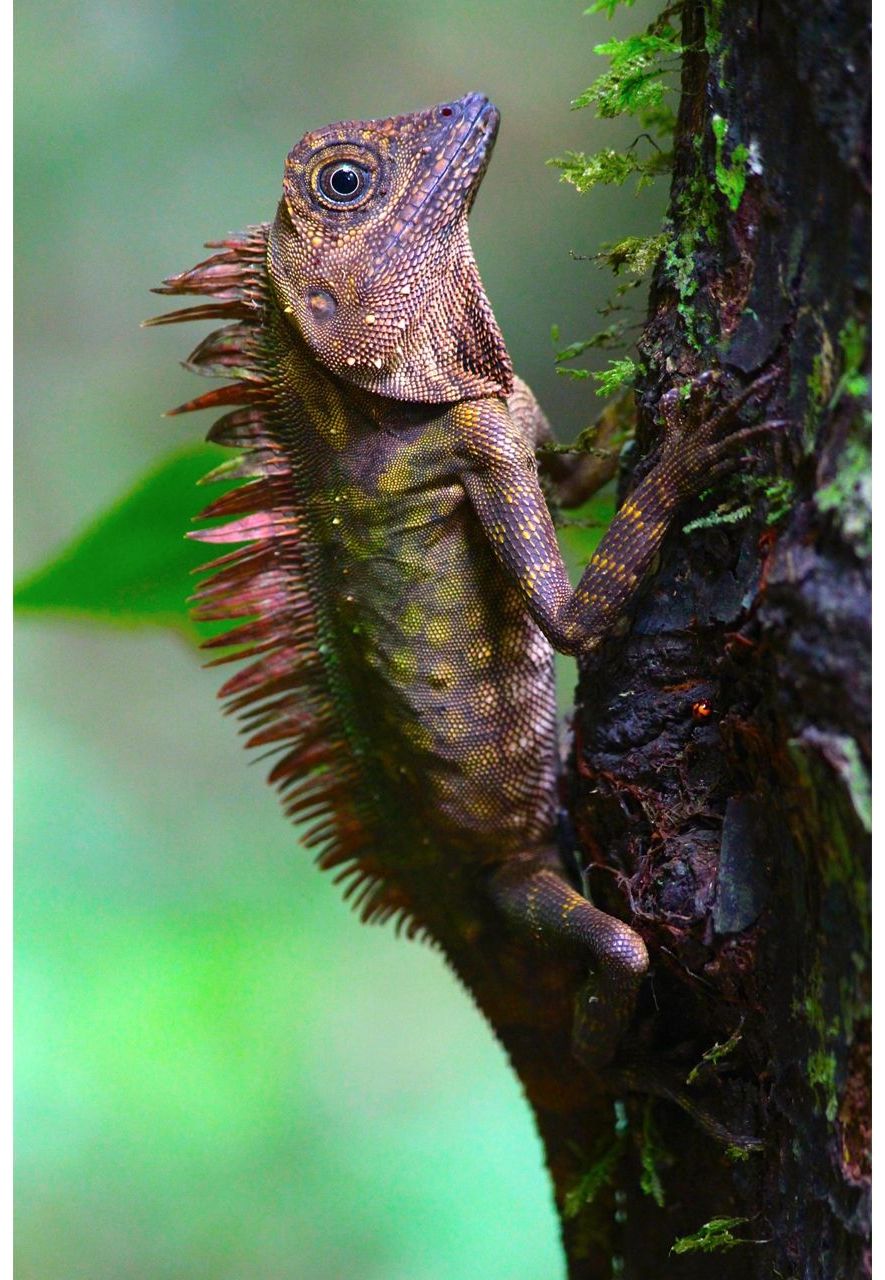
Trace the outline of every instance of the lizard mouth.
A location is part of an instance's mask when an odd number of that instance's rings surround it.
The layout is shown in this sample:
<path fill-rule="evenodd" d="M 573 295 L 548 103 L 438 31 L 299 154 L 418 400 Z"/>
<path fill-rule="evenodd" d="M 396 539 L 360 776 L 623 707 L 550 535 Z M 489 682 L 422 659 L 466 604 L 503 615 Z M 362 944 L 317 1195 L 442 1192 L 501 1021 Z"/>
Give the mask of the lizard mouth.
<path fill-rule="evenodd" d="M 401 226 L 386 242 L 373 277 L 386 273 L 401 241 L 414 235 L 414 227 L 423 225 L 425 234 L 441 234 L 454 217 L 462 218 L 469 212 L 489 163 L 500 123 L 500 112 L 484 94 L 472 92 L 457 100 L 441 104 L 420 115 L 429 138 L 426 147 L 427 165 L 409 199 L 407 216 L 400 218 Z M 402 118 L 413 122 L 415 117 Z"/>
<path fill-rule="evenodd" d="M 431 168 L 431 178 L 422 194 L 419 208 L 433 198 L 435 191 L 457 186 L 462 192 L 465 186 L 471 187 L 470 197 L 471 201 L 488 165 L 497 135 L 500 119 L 500 112 L 485 95 L 474 91 L 455 101 L 432 108 L 427 114 L 437 127 L 439 141 L 435 149 L 436 157 Z M 457 181 L 451 182 L 454 174 Z"/>

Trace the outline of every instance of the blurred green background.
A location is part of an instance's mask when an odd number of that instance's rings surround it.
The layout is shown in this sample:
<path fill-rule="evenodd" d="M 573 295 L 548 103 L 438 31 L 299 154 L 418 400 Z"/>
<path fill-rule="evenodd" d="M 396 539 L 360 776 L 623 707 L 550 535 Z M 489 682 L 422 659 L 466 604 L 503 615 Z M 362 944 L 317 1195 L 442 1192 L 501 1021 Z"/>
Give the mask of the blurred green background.
<path fill-rule="evenodd" d="M 399 1280 L 535 1280 L 562 1275 L 555 1221 L 532 1122 L 497 1044 L 436 953 L 357 923 L 328 879 L 318 875 L 213 701 L 218 682 L 181 628 L 122 628 L 34 610 L 19 622 L 17 645 L 17 1274 L 20 1280 L 255 1280 Z M 199 258 L 202 240 L 274 214 L 284 155 L 304 130 L 339 118 L 399 113 L 481 88 L 502 108 L 503 130 L 471 224 L 479 266 L 519 371 L 530 380 L 565 438 L 598 412 L 589 386 L 554 376 L 550 325 L 568 342 L 601 327 L 595 311 L 612 291 L 612 278 L 569 255 L 594 253 L 604 241 L 657 230 L 663 193 L 608 188 L 581 199 L 543 162 L 564 150 L 628 145 L 636 127 L 569 111 L 569 101 L 606 67 L 591 46 L 647 22 L 642 3 L 613 19 L 582 15 L 581 1 L 294 3 L 31 2 L 17 10 L 17 573 L 31 574 L 171 450 L 195 443 L 211 420 L 159 419 L 162 409 L 194 395 L 194 380 L 176 365 L 197 338 L 177 330 L 140 331 L 139 320 L 163 308 L 148 287 Z M 100 578 L 120 532 L 113 526 L 94 574 Z M 164 533 L 177 565 L 180 524 Z"/>

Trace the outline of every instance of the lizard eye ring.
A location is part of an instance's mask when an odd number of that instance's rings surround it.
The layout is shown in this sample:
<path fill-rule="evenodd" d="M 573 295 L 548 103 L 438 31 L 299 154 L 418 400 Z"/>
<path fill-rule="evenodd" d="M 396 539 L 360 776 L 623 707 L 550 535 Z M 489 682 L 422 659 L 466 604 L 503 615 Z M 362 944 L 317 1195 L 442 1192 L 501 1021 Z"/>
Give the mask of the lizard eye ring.
<path fill-rule="evenodd" d="M 338 160 L 323 166 L 318 173 L 316 181 L 319 192 L 326 201 L 334 206 L 343 207 L 355 205 L 366 193 L 370 182 L 370 176 L 364 169 L 350 161 Z"/>

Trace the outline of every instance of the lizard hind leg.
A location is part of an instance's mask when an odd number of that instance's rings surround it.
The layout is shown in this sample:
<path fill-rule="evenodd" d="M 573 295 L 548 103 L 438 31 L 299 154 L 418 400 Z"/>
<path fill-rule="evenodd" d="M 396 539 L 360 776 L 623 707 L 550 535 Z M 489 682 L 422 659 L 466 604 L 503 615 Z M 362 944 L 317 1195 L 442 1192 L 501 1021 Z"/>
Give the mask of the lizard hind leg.
<path fill-rule="evenodd" d="M 594 973 L 576 997 L 573 1048 L 576 1058 L 591 1070 L 605 1065 L 614 1057 L 618 1042 L 632 1015 L 639 987 L 648 967 L 648 956 L 644 941 L 629 925 L 595 907 L 550 866 L 518 859 L 507 863 L 494 873 L 491 884 L 492 898 L 508 920 L 549 950 L 575 952 L 589 960 Z"/>

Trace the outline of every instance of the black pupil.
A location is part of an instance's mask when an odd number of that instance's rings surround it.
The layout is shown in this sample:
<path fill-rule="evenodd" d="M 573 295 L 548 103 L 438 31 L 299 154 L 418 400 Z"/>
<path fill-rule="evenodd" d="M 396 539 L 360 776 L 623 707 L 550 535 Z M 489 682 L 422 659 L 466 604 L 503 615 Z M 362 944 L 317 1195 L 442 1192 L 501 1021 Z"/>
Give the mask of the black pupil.
<path fill-rule="evenodd" d="M 332 194 L 339 199 L 348 199 L 357 194 L 361 184 L 360 176 L 357 170 L 349 165 L 339 165 L 332 169 L 327 178 L 328 186 Z"/>

